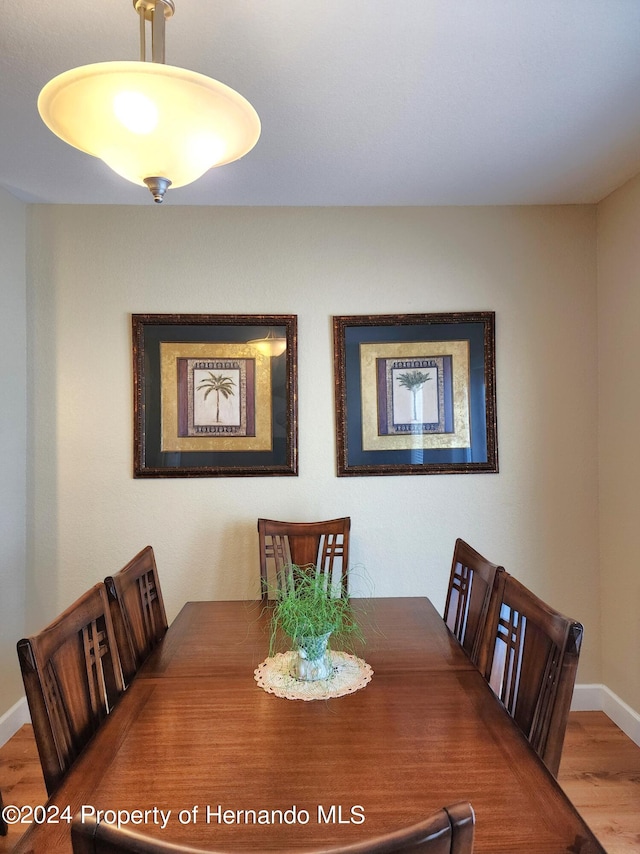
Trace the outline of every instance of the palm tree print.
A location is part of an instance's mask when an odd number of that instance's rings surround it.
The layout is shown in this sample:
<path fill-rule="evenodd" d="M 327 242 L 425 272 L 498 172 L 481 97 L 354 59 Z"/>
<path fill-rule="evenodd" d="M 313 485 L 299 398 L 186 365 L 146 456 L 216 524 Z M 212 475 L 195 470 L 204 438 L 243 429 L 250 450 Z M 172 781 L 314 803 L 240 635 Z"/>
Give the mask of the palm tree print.
<path fill-rule="evenodd" d="M 204 390 L 204 401 L 213 390 L 216 394 L 216 423 L 220 423 L 220 393 L 226 399 L 234 395 L 234 391 L 232 387 L 236 384 L 231 377 L 222 374 L 216 375 L 210 371 L 209 377 L 204 380 L 197 386 L 197 390 Z"/>
<path fill-rule="evenodd" d="M 431 379 L 430 373 L 424 373 L 415 369 L 414 371 L 397 375 L 397 380 L 400 385 L 411 391 L 413 398 L 413 419 L 415 422 L 419 421 L 417 409 L 417 394 L 424 384 Z"/>

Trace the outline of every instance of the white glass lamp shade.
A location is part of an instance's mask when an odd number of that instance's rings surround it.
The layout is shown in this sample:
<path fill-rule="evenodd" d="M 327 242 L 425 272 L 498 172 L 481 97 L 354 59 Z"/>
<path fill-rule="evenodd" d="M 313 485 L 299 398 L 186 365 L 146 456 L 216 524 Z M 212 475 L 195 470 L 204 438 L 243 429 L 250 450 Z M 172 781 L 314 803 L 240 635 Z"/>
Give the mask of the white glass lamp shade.
<path fill-rule="evenodd" d="M 253 148 L 259 138 L 261 129 L 259 117 L 249 102 L 228 86 L 198 73 L 160 63 L 135 61 L 97 63 L 73 69 L 54 78 L 42 89 L 38 101 L 38 109 L 43 120 L 52 132 L 71 145 L 101 159 L 118 174 L 136 184 L 144 185 L 144 178 L 155 177 L 167 178 L 174 189 L 193 182 L 210 168 L 237 160 Z"/>

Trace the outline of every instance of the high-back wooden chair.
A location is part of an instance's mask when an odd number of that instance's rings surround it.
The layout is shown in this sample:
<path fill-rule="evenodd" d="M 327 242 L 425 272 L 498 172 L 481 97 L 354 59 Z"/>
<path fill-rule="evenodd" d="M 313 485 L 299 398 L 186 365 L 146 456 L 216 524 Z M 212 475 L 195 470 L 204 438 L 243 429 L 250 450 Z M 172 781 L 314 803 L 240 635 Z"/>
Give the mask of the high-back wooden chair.
<path fill-rule="evenodd" d="M 104 584 L 99 583 L 89 590 L 37 635 L 20 640 L 17 645 L 18 656 L 46 787 L 49 795 L 55 790 L 83 748 L 96 731 L 123 691 L 122 673 Z"/>
<path fill-rule="evenodd" d="M 488 629 L 489 645 L 485 675 L 493 690 L 553 775 L 557 776 L 575 681 L 583 633 L 582 625 L 551 608 L 511 575 L 504 573 L 499 584 L 497 618 Z"/>
<path fill-rule="evenodd" d="M 472 854 L 475 818 L 471 804 L 461 803 L 440 810 L 425 820 L 409 827 L 368 841 L 343 846 L 318 849 L 310 854 L 401 854 L 420 853 L 425 854 Z M 82 820 L 78 814 L 71 824 L 71 835 L 74 854 L 217 854 L 215 849 L 202 850 L 150 838 L 135 831 L 106 824 L 98 824 L 93 818 Z"/>
<path fill-rule="evenodd" d="M 85 817 L 83 821 L 79 813 L 74 818 L 71 825 L 71 837 L 73 854 L 217 854 L 213 849 L 204 850 L 182 845 L 178 845 L 142 834 L 124 827 L 119 828 L 109 824 L 96 822 L 95 817 Z"/>
<path fill-rule="evenodd" d="M 290 575 L 286 569 L 293 564 L 303 567 L 313 564 L 319 572 L 324 573 L 335 594 L 342 596 L 347 595 L 347 587 L 349 548 L 350 516 L 331 520 L 307 523 L 301 522 L 286 522 L 264 519 L 258 519 L 258 527 L 262 599 L 267 601 L 270 592 L 274 593 L 290 583 Z"/>
<path fill-rule="evenodd" d="M 463 540 L 458 538 L 455 544 L 444 614 L 446 624 L 459 641 L 471 660 L 482 670 L 486 663 L 483 659 L 487 649 L 483 645 L 486 626 L 497 615 L 491 612 L 496 610 L 497 602 L 495 595 L 500 576 L 504 571 L 503 567 L 490 562 Z"/>
<path fill-rule="evenodd" d="M 125 684 L 129 684 L 148 655 L 162 638 L 166 632 L 168 624 L 153 550 L 151 546 L 146 546 L 121 570 L 115 575 L 104 578 L 111 611 L 111 615 L 119 650 Z"/>
<path fill-rule="evenodd" d="M 2 795 L 0 791 L 0 836 L 4 836 L 7 835 L 8 829 L 7 823 L 4 817 L 3 811 L 4 807 L 3 804 Z"/>
<path fill-rule="evenodd" d="M 419 852 L 423 854 L 472 854 L 475 828 L 475 817 L 471 805 L 465 802 L 443 808 L 423 821 L 408 827 L 368 841 L 338 847 L 324 848 L 313 852 L 313 854 L 413 854 Z"/>

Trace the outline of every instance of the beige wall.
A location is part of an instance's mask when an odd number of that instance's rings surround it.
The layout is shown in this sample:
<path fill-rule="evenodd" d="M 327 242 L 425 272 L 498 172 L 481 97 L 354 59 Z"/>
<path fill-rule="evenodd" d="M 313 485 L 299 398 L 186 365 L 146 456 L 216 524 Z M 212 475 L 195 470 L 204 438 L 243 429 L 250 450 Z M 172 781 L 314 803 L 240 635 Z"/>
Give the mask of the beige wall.
<path fill-rule="evenodd" d="M 170 619 L 188 598 L 244 598 L 258 595 L 256 518 L 314 519 L 352 515 L 352 561 L 365 566 L 377 595 L 427 595 L 442 609 L 454 539 L 462 535 L 494 561 L 500 562 L 551 603 L 583 621 L 587 630 L 578 681 L 601 681 L 597 503 L 596 209 L 591 207 L 316 209 L 171 208 L 30 206 L 28 232 L 33 440 L 29 453 L 33 488 L 27 620 L 34 631 L 98 579 L 117 569 L 145 543 L 155 547 Z M 299 390 L 300 474 L 298 478 L 132 479 L 131 312 L 295 313 L 299 323 Z M 448 476 L 335 478 L 331 317 L 335 314 L 403 313 L 451 310 L 496 310 L 497 320 L 497 373 L 500 474 Z"/>
<path fill-rule="evenodd" d="M 640 349 L 638 345 L 640 325 L 640 175 L 606 199 L 598 208 L 598 262 L 599 344 L 600 350 L 599 399 L 601 584 L 604 683 L 636 710 L 640 712 L 640 548 L 639 544 L 638 489 L 640 482 L 640 458 L 637 447 L 640 430 Z"/>
<path fill-rule="evenodd" d="M 0 188 L 0 453 L 2 458 L 0 480 L 0 716 L 19 699 L 23 692 L 16 654 L 16 642 L 24 633 L 26 554 L 26 500 L 27 376 L 25 245 L 26 206 Z"/>

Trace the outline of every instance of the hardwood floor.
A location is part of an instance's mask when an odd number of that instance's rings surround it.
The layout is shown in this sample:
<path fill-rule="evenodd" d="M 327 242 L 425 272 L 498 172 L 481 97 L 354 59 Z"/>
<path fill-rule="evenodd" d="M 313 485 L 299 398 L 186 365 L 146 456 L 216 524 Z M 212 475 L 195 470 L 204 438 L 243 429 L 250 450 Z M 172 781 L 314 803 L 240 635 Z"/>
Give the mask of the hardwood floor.
<path fill-rule="evenodd" d="M 5 807 L 9 804 L 19 806 L 45 804 L 47 795 L 31 725 L 24 725 L 0 750 L 0 789 Z M 0 836 L 0 852 L 11 852 L 20 837 L 28 825 L 9 825 L 7 836 Z"/>
<path fill-rule="evenodd" d="M 560 783 L 609 854 L 637 854 L 640 850 L 640 748 L 629 739 L 601 712 L 571 712 L 559 776 Z M 31 727 L 25 726 L 0 749 L 0 786 L 5 804 L 34 805 L 45 803 L 46 793 Z M 0 837 L 0 854 L 10 853 L 25 827 L 12 825 L 6 837 Z"/>
<path fill-rule="evenodd" d="M 640 749 L 601 712 L 571 712 L 560 769 L 559 781 L 567 794 L 609 854 L 628 854 L 640 852 Z"/>

